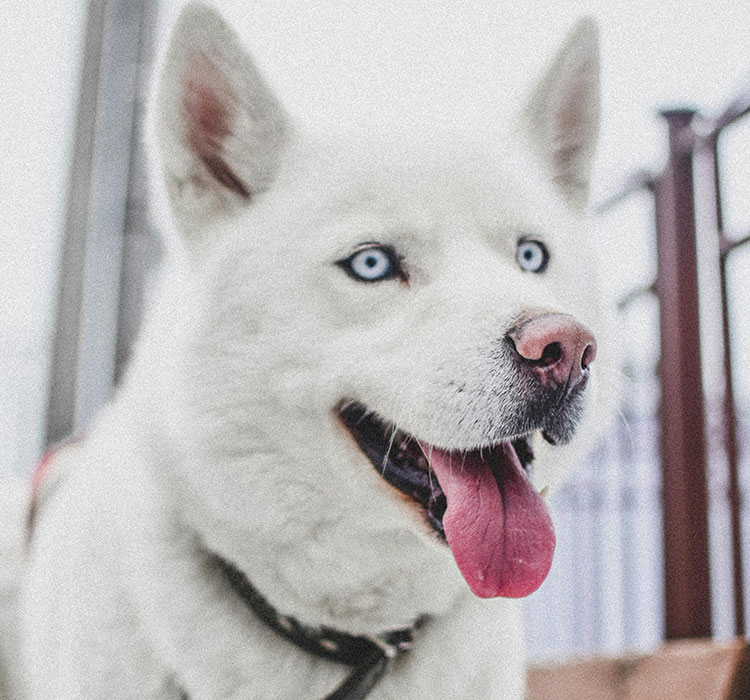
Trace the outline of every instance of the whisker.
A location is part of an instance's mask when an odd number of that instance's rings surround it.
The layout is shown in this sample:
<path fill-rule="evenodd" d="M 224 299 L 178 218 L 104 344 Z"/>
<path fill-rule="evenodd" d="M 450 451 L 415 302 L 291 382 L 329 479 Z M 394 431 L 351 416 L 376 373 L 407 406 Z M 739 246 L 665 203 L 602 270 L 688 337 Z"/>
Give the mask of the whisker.
<path fill-rule="evenodd" d="M 431 461 L 432 449 L 432 445 L 430 445 L 429 454 L 425 451 L 423 446 L 421 442 L 417 440 L 417 444 L 420 450 L 427 461 L 428 469 L 428 477 L 429 483 L 431 488 L 434 488 L 433 479 L 433 471 Z M 410 435 L 409 440 L 414 439 Z"/>
<path fill-rule="evenodd" d="M 384 476 L 386 471 L 388 459 L 395 440 L 395 437 L 398 431 L 396 424 L 393 424 L 390 438 L 388 447 L 385 454 L 383 459 L 382 470 L 382 475 Z"/>
<path fill-rule="evenodd" d="M 632 453 L 636 453 L 636 444 L 634 436 L 631 428 L 630 423 L 623 410 L 620 405 L 617 409 L 617 413 L 621 419 L 626 431 L 631 452 Z"/>

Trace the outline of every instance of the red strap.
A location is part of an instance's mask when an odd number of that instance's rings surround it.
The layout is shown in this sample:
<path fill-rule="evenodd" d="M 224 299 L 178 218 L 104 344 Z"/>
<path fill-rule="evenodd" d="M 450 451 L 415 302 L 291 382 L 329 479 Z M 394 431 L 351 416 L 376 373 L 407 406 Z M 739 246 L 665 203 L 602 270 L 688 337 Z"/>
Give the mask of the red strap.
<path fill-rule="evenodd" d="M 32 475 L 31 489 L 32 505 L 38 498 L 41 490 L 42 484 L 51 466 L 53 457 L 60 447 L 56 447 L 47 451 L 37 464 Z"/>
<path fill-rule="evenodd" d="M 39 507 L 44 486 L 47 481 L 57 452 L 68 443 L 64 443 L 48 450 L 37 464 L 32 475 L 31 484 L 31 497 L 27 520 L 27 546 L 31 539 L 36 517 Z"/>

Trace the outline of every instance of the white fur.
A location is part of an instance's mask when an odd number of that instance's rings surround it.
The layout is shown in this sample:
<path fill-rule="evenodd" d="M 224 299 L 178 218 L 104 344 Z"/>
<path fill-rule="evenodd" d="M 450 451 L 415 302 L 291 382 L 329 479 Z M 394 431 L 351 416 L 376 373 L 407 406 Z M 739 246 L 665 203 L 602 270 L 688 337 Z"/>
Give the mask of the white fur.
<path fill-rule="evenodd" d="M 0 512 L 2 519 L 0 530 L 0 700 L 17 697 L 21 683 L 21 668 L 18 645 L 18 592 L 22 567 L 23 545 L 23 530 L 28 504 L 28 490 L 22 481 L 14 479 L 5 481 L 0 492 Z"/>
<path fill-rule="evenodd" d="M 517 601 L 473 598 L 446 548 L 366 461 L 333 414 L 340 399 L 355 399 L 424 440 L 443 447 L 471 448 L 509 437 L 502 424 L 515 400 L 511 370 L 493 363 L 492 351 L 518 313 L 534 307 L 570 312 L 600 333 L 605 321 L 596 285 L 595 246 L 584 222 L 582 203 L 598 121 L 596 32 L 589 23 L 579 24 L 531 99 L 519 130 L 467 133 L 298 134 L 237 40 L 210 9 L 192 4 L 183 12 L 164 60 L 153 112 L 156 168 L 175 222 L 160 293 L 122 387 L 82 443 L 64 448 L 56 458 L 53 487 L 43 501 L 28 559 L 22 605 L 24 669 L 31 698 L 178 698 L 181 687 L 193 699 L 323 697 L 343 678 L 344 668 L 303 653 L 261 625 L 208 563 L 206 548 L 234 562 L 280 611 L 308 622 L 368 635 L 408 623 L 425 612 L 434 616 L 412 651 L 376 689 L 371 698 L 519 699 L 524 687 L 522 628 Z M 411 281 L 364 284 L 350 279 L 334 264 L 366 240 L 390 244 L 404 257 Z M 516 240 L 525 233 L 545 238 L 554 261 L 545 275 L 524 274 L 515 263 Z M 537 446 L 536 487 L 557 481 L 577 444 L 564 447 Z M 197 86 L 228 128 L 202 134 L 184 99 Z M 588 388 L 579 444 L 590 434 L 608 349 L 600 334 L 597 367 Z M 241 185 L 230 185 L 206 164 L 206 154 Z"/>

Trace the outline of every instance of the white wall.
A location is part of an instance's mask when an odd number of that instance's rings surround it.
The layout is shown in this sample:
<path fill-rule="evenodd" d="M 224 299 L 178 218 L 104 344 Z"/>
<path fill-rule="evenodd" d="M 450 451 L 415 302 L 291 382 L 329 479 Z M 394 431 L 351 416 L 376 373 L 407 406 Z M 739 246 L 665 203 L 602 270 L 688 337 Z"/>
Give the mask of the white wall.
<path fill-rule="evenodd" d="M 3 146 L 0 161 L 0 357 L 0 475 L 12 471 L 22 473 L 33 464 L 42 448 L 42 433 L 59 249 L 64 216 L 69 162 L 72 144 L 86 4 L 83 0 L 4 0 L 0 28 L 0 93 L 3 102 L 0 112 L 0 137 Z"/>

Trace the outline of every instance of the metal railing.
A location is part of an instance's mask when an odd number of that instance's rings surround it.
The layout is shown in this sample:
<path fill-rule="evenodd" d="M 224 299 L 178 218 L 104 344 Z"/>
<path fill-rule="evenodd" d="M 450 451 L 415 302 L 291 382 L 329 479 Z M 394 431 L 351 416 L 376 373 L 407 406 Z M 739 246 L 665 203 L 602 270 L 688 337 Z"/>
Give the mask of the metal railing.
<path fill-rule="evenodd" d="M 719 142 L 726 128 L 750 113 L 750 90 L 745 91 L 714 119 L 688 108 L 660 112 L 668 127 L 669 155 L 665 168 L 657 175 L 641 171 L 630 177 L 620 191 L 599 205 L 600 213 L 612 209 L 635 192 L 649 191 L 653 198 L 658 259 L 657 282 L 634 290 L 621 300 L 622 309 L 644 294 L 657 293 L 659 301 L 661 359 L 659 367 L 664 564 L 665 633 L 666 639 L 712 636 L 709 524 L 707 409 L 702 370 L 700 327 L 701 295 L 716 293 L 721 311 L 723 395 L 721 414 L 722 446 L 727 467 L 727 498 L 730 519 L 734 631 L 738 635 L 745 635 L 740 473 L 740 449 L 732 361 L 732 333 L 729 308 L 728 259 L 735 250 L 750 243 L 750 234 L 732 235 L 725 230 Z M 707 290 L 699 285 L 701 266 L 718 266 L 718 290 Z M 708 202 L 712 213 L 708 223 L 699 226 L 696 221 L 696 206 Z M 711 175 L 702 179 L 694 172 L 697 164 Z M 708 236 L 713 245 L 701 247 L 701 237 Z M 706 249 L 716 251 L 706 259 Z"/>

